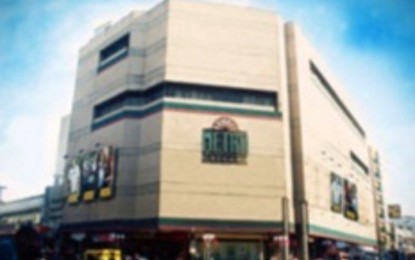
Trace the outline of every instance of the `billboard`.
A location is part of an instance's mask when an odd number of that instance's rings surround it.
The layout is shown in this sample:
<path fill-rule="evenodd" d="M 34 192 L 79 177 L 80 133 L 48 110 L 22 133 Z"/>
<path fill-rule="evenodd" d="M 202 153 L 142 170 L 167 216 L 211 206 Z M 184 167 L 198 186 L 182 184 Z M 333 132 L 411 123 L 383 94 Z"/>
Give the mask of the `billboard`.
<path fill-rule="evenodd" d="M 86 201 L 90 201 L 94 200 L 96 195 L 97 178 L 97 174 L 98 166 L 97 168 L 98 156 L 98 152 L 96 151 L 92 151 L 84 154 L 82 160 L 82 165 L 81 169 L 82 177 L 82 182 L 83 200 Z"/>
<path fill-rule="evenodd" d="M 401 206 L 398 204 L 390 204 L 392 205 L 388 205 L 388 215 L 390 219 L 400 219 L 402 216 L 401 210 Z"/>
<path fill-rule="evenodd" d="M 359 218 L 358 211 L 357 190 L 357 186 L 353 183 L 345 179 L 343 182 L 344 190 L 344 196 L 345 200 L 344 207 L 344 216 L 349 219 L 357 221 Z"/>
<path fill-rule="evenodd" d="M 116 150 L 111 146 L 107 146 L 90 151 L 77 155 L 74 159 L 70 160 L 66 168 L 66 173 L 69 190 L 69 195 L 67 200 L 69 204 L 75 204 L 82 200 L 87 202 L 91 202 L 98 198 L 103 199 L 111 198 L 114 194 L 116 170 Z"/>
<path fill-rule="evenodd" d="M 105 199 L 113 197 L 115 186 L 116 164 L 116 152 L 114 148 L 110 146 L 108 146 L 101 149 L 99 154 L 98 161 L 98 183 L 99 197 Z"/>
<path fill-rule="evenodd" d="M 73 204 L 78 202 L 81 192 L 81 164 L 82 158 L 78 156 L 76 158 L 72 159 L 69 163 L 66 168 L 66 174 L 68 181 L 69 185 L 69 190 L 68 203 Z"/>
<path fill-rule="evenodd" d="M 331 210 L 334 212 L 338 213 L 342 213 L 343 211 L 344 190 L 343 189 L 343 179 L 338 175 L 334 173 L 331 173 Z"/>

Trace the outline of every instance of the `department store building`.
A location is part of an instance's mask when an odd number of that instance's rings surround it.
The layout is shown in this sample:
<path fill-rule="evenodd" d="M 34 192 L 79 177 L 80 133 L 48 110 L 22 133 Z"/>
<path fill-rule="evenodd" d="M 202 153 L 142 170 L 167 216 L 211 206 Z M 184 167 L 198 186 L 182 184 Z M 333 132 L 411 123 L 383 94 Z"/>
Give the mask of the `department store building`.
<path fill-rule="evenodd" d="M 107 247 L 116 245 L 126 251 L 137 251 L 151 258 L 158 254 L 161 259 L 173 259 L 182 254 L 203 258 L 207 253 L 218 259 L 266 259 L 278 253 L 289 237 L 289 249 L 294 255 L 300 246 L 299 232 L 307 233 L 310 255 L 323 253 L 328 244 L 376 247 L 375 215 L 372 178 L 369 166 L 369 148 L 365 130 L 343 93 L 342 88 L 296 26 L 285 22 L 273 12 L 246 7 L 181 0 L 169 0 L 161 3 L 147 11 L 131 13 L 114 24 L 101 26 L 94 36 L 80 51 L 70 124 L 66 169 L 68 195 L 63 214 L 62 232 L 84 241 L 84 247 Z"/>

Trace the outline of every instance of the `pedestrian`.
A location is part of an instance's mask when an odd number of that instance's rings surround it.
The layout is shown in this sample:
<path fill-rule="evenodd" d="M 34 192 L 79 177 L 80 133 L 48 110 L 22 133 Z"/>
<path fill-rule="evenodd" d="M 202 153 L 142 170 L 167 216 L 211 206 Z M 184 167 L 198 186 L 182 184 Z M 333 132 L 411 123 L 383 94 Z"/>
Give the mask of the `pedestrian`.
<path fill-rule="evenodd" d="M 17 260 L 17 256 L 12 244 L 10 241 L 0 241 L 0 259 L 5 260 Z"/>

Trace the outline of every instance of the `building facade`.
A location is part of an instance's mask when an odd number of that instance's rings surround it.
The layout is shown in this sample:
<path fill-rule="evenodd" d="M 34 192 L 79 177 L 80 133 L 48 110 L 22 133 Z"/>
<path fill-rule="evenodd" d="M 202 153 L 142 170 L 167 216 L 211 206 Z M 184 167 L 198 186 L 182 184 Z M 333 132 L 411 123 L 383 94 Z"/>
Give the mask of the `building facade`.
<path fill-rule="evenodd" d="M 80 50 L 76 83 L 70 122 L 66 167 L 67 201 L 63 211 L 62 232 L 66 235 L 81 234 L 86 247 L 109 246 L 108 234 L 122 234 L 116 244 L 127 252 L 136 251 L 148 256 L 172 259 L 183 254 L 201 258 L 211 256 L 224 259 L 263 259 L 282 253 L 281 249 L 289 237 L 291 253 L 325 254 L 328 242 L 335 246 L 340 242 L 349 246 L 376 245 L 375 212 L 369 153 L 365 130 L 350 109 L 333 78 L 297 28 L 292 24 L 286 24 L 274 13 L 258 9 L 183 0 L 165 1 L 146 12 L 133 12 L 113 25 L 107 25 Z"/>
<path fill-rule="evenodd" d="M 292 160 L 296 222 L 306 224 L 298 228 L 300 233 L 308 233 L 313 236 L 324 240 L 316 239 L 314 247 L 318 250 L 327 238 L 348 242 L 353 245 L 376 245 L 374 198 L 372 184 L 372 174 L 370 170 L 369 147 L 365 130 L 352 108 L 341 86 L 331 74 L 328 68 L 307 41 L 299 28 L 289 22 L 286 26 L 286 43 L 287 47 L 289 100 L 291 112 L 290 121 L 292 152 Z"/>
<path fill-rule="evenodd" d="M 30 223 L 36 226 L 40 225 L 42 218 L 42 214 L 44 207 L 44 196 L 43 194 L 3 203 L 0 207 L 0 236 L 10 236 L 14 234 L 18 229 L 20 225 Z"/>
<path fill-rule="evenodd" d="M 391 214 L 393 212 L 390 212 L 390 232 L 391 248 L 393 251 L 395 250 L 407 256 L 411 257 L 415 257 L 415 217 L 411 216 L 399 216 L 396 214 Z M 393 205 L 392 208 L 394 208 L 398 205 Z M 399 215 L 401 214 L 399 208 Z"/>
<path fill-rule="evenodd" d="M 375 148 L 371 147 L 370 152 L 371 167 L 372 171 L 373 181 L 373 186 L 375 202 L 376 228 L 378 244 L 379 250 L 383 251 L 390 247 L 390 240 L 388 235 L 387 224 L 385 209 L 386 207 L 383 194 L 382 174 L 380 160 L 378 151 Z"/>

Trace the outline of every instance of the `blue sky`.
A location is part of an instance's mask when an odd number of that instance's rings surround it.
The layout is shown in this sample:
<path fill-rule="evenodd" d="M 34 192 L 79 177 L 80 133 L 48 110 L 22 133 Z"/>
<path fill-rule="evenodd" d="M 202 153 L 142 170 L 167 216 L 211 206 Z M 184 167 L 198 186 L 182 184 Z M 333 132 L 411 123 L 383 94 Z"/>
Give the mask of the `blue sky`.
<path fill-rule="evenodd" d="M 24 0 L 0 0 L 0 49 L 0 75 L 2 79 L 0 86 L 0 184 L 7 185 L 6 200 L 41 192 L 45 185 L 52 182 L 52 177 L 55 172 L 55 155 L 60 117 L 70 111 L 78 48 L 91 37 L 96 26 L 108 20 L 114 21 L 134 9 L 142 9 L 153 5 L 156 1 L 121 0 L 115 1 Z M 364 117 L 360 120 L 365 122 L 372 141 L 380 149 L 385 178 L 384 182 L 388 201 L 402 203 L 404 213 L 415 215 L 415 194 L 412 190 L 415 172 L 412 161 L 415 156 L 415 74 L 413 70 L 415 66 L 415 18 L 412 14 L 415 10 L 415 2 L 411 0 L 369 0 L 365 1 L 349 0 L 289 0 L 214 0 L 218 2 L 226 2 L 259 7 L 274 10 L 286 20 L 293 20 L 300 25 L 304 33 L 341 82 Z"/>

